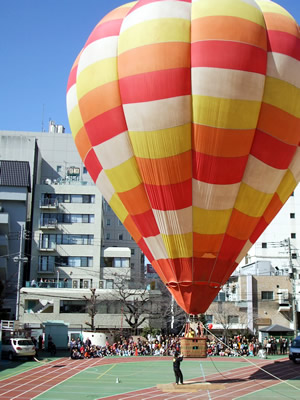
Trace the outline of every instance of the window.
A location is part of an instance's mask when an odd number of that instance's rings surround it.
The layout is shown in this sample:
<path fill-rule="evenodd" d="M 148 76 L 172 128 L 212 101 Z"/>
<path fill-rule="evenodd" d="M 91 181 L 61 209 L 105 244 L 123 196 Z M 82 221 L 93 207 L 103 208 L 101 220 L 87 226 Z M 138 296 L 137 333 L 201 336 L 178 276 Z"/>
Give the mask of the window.
<path fill-rule="evenodd" d="M 261 294 L 261 299 L 264 300 L 273 300 L 274 297 L 273 292 L 274 291 L 262 291 Z"/>
<path fill-rule="evenodd" d="M 266 242 L 262 242 L 262 248 L 267 248 L 267 243 Z"/>
<path fill-rule="evenodd" d="M 86 302 L 81 300 L 61 300 L 60 303 L 60 313 L 85 313 L 86 311 Z"/>
<path fill-rule="evenodd" d="M 131 255 L 134 255 L 135 253 L 135 249 L 131 249 Z"/>
<path fill-rule="evenodd" d="M 296 239 L 296 233 L 291 233 L 291 237 L 292 239 Z"/>
<path fill-rule="evenodd" d="M 239 323 L 239 316 L 232 315 L 228 315 L 228 323 L 230 324 L 234 324 Z"/>
<path fill-rule="evenodd" d="M 121 240 L 123 240 L 123 234 L 122 233 L 118 235 L 118 239 Z"/>
<path fill-rule="evenodd" d="M 107 232 L 105 238 L 107 239 L 105 240 L 110 240 L 110 234 L 111 233 Z"/>
<path fill-rule="evenodd" d="M 225 293 L 223 292 L 219 292 L 217 296 L 214 300 L 216 302 L 225 302 Z"/>
<path fill-rule="evenodd" d="M 117 268 L 129 268 L 129 259 L 127 258 L 114 258 L 114 267 Z"/>
<path fill-rule="evenodd" d="M 295 213 L 290 213 L 290 217 L 291 219 L 295 219 Z"/>
<path fill-rule="evenodd" d="M 292 253 L 292 259 L 297 259 L 297 253 Z"/>
<path fill-rule="evenodd" d="M 55 262 L 55 257 L 53 256 L 40 256 L 39 259 L 39 267 L 38 271 L 41 272 L 54 272 Z"/>
<path fill-rule="evenodd" d="M 83 170 L 83 174 L 87 174 L 87 169 L 84 165 Z"/>
<path fill-rule="evenodd" d="M 207 323 L 213 323 L 213 315 L 205 315 L 206 324 Z"/>
<path fill-rule="evenodd" d="M 62 234 L 44 234 L 41 237 L 40 249 L 54 249 L 56 248 L 56 244 L 77 245 L 93 245 L 94 237 L 94 235 L 80 235 L 76 234 L 70 235 L 66 234 L 60 235 Z"/>
<path fill-rule="evenodd" d="M 62 171 L 62 166 L 61 165 L 57 165 L 56 169 L 57 173 L 61 173 Z"/>
<path fill-rule="evenodd" d="M 106 225 L 109 226 L 111 225 L 111 221 L 110 218 L 107 218 L 106 221 Z"/>
<path fill-rule="evenodd" d="M 118 225 L 121 226 L 123 225 L 121 221 L 119 219 L 118 221 Z"/>
<path fill-rule="evenodd" d="M 113 289 L 114 285 L 114 281 L 110 279 L 107 279 L 106 282 L 106 289 Z"/>

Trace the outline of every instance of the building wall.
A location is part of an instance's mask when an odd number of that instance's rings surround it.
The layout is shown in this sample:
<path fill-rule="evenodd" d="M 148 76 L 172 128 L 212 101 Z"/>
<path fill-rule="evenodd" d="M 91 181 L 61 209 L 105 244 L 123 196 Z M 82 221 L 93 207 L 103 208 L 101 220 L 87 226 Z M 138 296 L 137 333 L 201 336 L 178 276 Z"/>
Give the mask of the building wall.
<path fill-rule="evenodd" d="M 95 185 L 81 185 L 70 182 L 62 184 L 37 185 L 34 207 L 33 222 L 33 230 L 34 234 L 32 244 L 31 279 L 51 279 L 63 281 L 64 279 L 68 280 L 69 286 L 74 286 L 74 281 L 82 280 L 90 282 L 89 287 L 99 288 L 100 272 L 101 228 L 102 210 L 102 197 Z M 41 258 L 46 256 L 79 257 L 92 257 L 92 266 L 77 267 L 65 266 L 61 263 L 56 263 L 55 267 L 53 271 L 42 271 L 39 265 Z M 57 244 L 53 250 L 49 249 L 41 249 L 42 245 L 43 235 L 93 235 L 93 240 L 92 244 Z M 85 215 L 94 216 L 93 222 L 89 223 L 58 223 L 51 225 L 41 226 L 41 214 L 46 214 L 53 215 L 53 221 L 60 214 Z M 41 203 L 44 194 L 50 194 L 51 196 L 66 195 L 85 195 L 94 196 L 94 203 L 82 203 L 70 202 L 56 203 L 52 206 L 42 205 Z"/>

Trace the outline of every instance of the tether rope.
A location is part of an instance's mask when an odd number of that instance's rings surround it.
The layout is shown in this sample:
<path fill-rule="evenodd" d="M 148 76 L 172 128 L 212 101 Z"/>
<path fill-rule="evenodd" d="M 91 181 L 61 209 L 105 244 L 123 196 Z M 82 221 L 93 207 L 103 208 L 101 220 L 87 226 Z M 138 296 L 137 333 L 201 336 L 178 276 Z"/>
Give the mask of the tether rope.
<path fill-rule="evenodd" d="M 280 378 L 269 372 L 262 367 L 261 367 L 246 357 L 242 355 L 238 355 L 241 357 L 246 361 L 257 368 L 261 370 L 270 376 L 279 381 L 293 388 L 298 391 L 300 391 L 300 388 L 297 387 L 288 382 L 287 381 Z M 215 336 L 208 328 L 204 326 L 204 329 L 212 336 L 218 341 L 231 351 L 232 349 L 225 343 L 220 339 Z M 220 371 L 219 371 L 221 375 L 225 378 Z"/>

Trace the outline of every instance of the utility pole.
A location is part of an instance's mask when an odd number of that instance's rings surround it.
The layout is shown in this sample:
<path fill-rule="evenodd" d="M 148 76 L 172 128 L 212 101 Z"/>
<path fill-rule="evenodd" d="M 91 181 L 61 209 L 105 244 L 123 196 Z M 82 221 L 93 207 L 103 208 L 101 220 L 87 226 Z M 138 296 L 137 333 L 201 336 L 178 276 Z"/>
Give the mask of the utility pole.
<path fill-rule="evenodd" d="M 24 230 L 24 225 L 21 225 L 20 239 L 19 254 L 18 256 L 13 258 L 14 262 L 18 263 L 18 272 L 17 289 L 16 308 L 16 320 L 19 320 L 20 298 L 20 294 L 21 278 L 21 274 L 23 262 L 27 262 L 29 258 L 25 257 L 22 257 L 23 248 Z"/>
<path fill-rule="evenodd" d="M 292 292 L 293 290 L 292 297 L 292 307 L 293 317 L 294 333 L 294 337 L 297 337 L 297 328 L 298 324 L 297 317 L 297 306 L 296 297 L 295 278 L 294 269 L 292 259 L 291 247 L 290 238 L 287 239 L 289 258 L 289 273 L 292 285 Z"/>

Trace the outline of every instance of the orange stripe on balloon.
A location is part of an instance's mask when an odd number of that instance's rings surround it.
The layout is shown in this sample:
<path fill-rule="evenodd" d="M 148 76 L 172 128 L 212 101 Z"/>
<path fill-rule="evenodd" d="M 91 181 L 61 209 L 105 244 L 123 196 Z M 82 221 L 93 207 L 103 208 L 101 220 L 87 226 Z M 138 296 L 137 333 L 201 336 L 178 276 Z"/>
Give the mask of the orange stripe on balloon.
<path fill-rule="evenodd" d="M 129 76 L 152 71 L 163 70 L 175 68 L 190 68 L 190 43 L 178 42 L 170 42 L 166 43 L 162 43 L 152 44 L 132 49 L 118 56 L 118 71 L 119 79 Z M 136 60 L 133 63 L 132 60 Z"/>
<path fill-rule="evenodd" d="M 194 257 L 203 257 L 206 253 L 206 255 L 210 254 L 214 256 L 216 256 L 221 246 L 224 235 L 225 234 L 207 235 L 203 234 L 199 234 L 194 232 L 193 235 L 193 253 Z"/>
<path fill-rule="evenodd" d="M 268 225 L 273 219 L 280 210 L 282 208 L 283 204 L 279 197 L 277 193 L 274 193 L 273 197 L 263 215 L 263 217 L 266 221 Z"/>
<path fill-rule="evenodd" d="M 256 130 L 232 130 L 212 127 L 195 124 L 193 126 L 193 133 L 192 137 L 193 143 L 193 149 L 197 152 L 209 155 L 228 157 L 238 157 L 248 155 L 250 150 L 255 131 Z"/>
<path fill-rule="evenodd" d="M 163 274 L 165 278 L 166 282 L 178 281 L 177 280 L 176 275 L 174 270 L 172 267 L 171 261 L 169 258 L 168 260 L 164 259 L 159 259 L 161 260 L 156 260 L 156 261 L 153 265 L 156 270 L 158 271 L 160 270 Z"/>
<path fill-rule="evenodd" d="M 83 162 L 85 158 L 92 146 L 89 139 L 84 126 L 78 132 L 76 135 L 75 139 L 75 143 L 81 158 L 82 158 Z"/>
<path fill-rule="evenodd" d="M 105 113 L 105 112 L 120 106 L 121 102 L 118 81 L 114 81 L 98 87 L 92 90 L 79 100 L 80 110 L 83 122 L 85 123 L 96 117 L 101 114 Z"/>
<path fill-rule="evenodd" d="M 135 224 L 131 216 L 129 214 L 125 219 L 123 223 L 123 224 L 132 237 L 136 243 L 142 238 L 141 234 Z"/>
<path fill-rule="evenodd" d="M 298 24 L 293 20 L 289 17 L 281 14 L 267 12 L 263 14 L 268 31 L 269 30 L 280 31 L 288 33 L 295 36 L 299 36 Z"/>
<path fill-rule="evenodd" d="M 264 132 L 268 133 L 273 136 L 286 143 L 293 145 L 298 145 L 299 141 L 300 119 L 274 106 L 264 103 L 262 103 L 260 115 L 258 123 L 257 128 Z"/>
<path fill-rule="evenodd" d="M 267 227 L 268 225 L 263 217 L 261 217 L 255 229 L 249 239 L 251 243 L 255 243 L 256 241 Z"/>
<path fill-rule="evenodd" d="M 162 185 L 175 184 L 192 178 L 191 152 L 188 151 L 181 154 L 165 158 L 155 159 L 137 158 L 137 162 L 142 176 L 145 184 L 154 185 Z"/>
<path fill-rule="evenodd" d="M 234 208 L 227 228 L 226 233 L 231 236 L 241 240 L 247 240 L 250 236 L 254 230 L 259 221 L 260 218 L 255 217 L 251 217 L 235 209 Z"/>
<path fill-rule="evenodd" d="M 263 49 L 267 49 L 267 44 L 265 28 L 251 21 L 240 18 L 229 16 L 210 16 L 197 19 L 192 21 L 191 34 L 191 43 L 209 39 L 215 39 L 233 41 L 241 42 L 250 44 Z"/>
<path fill-rule="evenodd" d="M 128 191 L 120 193 L 118 193 L 120 199 L 129 213 L 130 214 L 134 215 L 143 213 L 147 211 L 151 208 L 149 202 L 148 198 L 146 194 L 145 189 L 143 184 L 141 184 Z"/>

